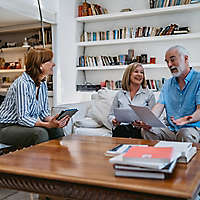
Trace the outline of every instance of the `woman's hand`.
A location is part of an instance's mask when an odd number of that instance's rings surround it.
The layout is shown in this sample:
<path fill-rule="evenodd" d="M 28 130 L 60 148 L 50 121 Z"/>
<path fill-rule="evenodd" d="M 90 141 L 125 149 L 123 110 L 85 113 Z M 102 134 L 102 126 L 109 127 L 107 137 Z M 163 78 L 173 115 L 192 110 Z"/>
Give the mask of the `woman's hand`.
<path fill-rule="evenodd" d="M 120 121 L 119 123 L 116 119 L 113 119 L 112 122 L 113 126 L 117 126 L 120 125 Z"/>
<path fill-rule="evenodd" d="M 61 119 L 59 120 L 57 120 L 57 117 L 60 115 L 58 114 L 53 117 L 51 119 L 48 124 L 48 128 L 61 128 L 65 127 L 68 123 L 70 119 L 71 118 L 67 115 Z"/>
<path fill-rule="evenodd" d="M 132 121 L 132 125 L 136 127 L 137 128 L 142 128 L 148 131 L 148 130 L 152 128 L 152 127 L 148 125 L 141 121 L 137 120 L 133 122 Z"/>

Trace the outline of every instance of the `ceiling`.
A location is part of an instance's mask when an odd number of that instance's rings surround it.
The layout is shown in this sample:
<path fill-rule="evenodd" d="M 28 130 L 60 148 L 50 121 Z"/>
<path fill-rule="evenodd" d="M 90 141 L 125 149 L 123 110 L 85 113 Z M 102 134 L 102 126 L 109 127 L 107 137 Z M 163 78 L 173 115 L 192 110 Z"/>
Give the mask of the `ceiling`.
<path fill-rule="evenodd" d="M 29 26 L 40 22 L 40 17 L 39 10 L 38 6 L 37 6 L 26 0 L 27 1 L 17 0 L 0 0 L 0 32 L 7 31 L 11 30 L 13 26 L 16 30 L 19 28 L 24 25 Z M 53 24 L 57 23 L 56 22 L 56 12 L 53 12 L 46 9 L 42 8 L 42 14 L 43 22 Z"/>
<path fill-rule="evenodd" d="M 21 14 L 14 11 L 10 10 L 0 7 L 0 27 L 14 26 L 16 25 L 23 24 L 27 24 L 36 23 L 40 20 L 37 19 L 32 18 L 34 17 L 25 16 Z"/>

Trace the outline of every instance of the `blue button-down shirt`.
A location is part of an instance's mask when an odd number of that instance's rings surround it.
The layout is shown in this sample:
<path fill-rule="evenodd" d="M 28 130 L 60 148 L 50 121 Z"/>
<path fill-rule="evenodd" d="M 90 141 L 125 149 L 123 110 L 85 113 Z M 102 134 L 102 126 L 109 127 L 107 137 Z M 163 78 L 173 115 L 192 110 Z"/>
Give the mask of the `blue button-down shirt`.
<path fill-rule="evenodd" d="M 179 129 L 183 127 L 200 127 L 200 121 L 198 122 L 188 124 L 181 126 L 175 126 L 170 119 L 171 116 L 174 116 L 175 118 L 176 119 L 193 114 L 196 110 L 198 104 L 199 106 L 200 102 L 200 73 L 195 71 L 192 68 L 185 79 L 185 85 L 183 89 L 181 90 L 175 77 L 173 77 L 166 81 L 163 87 L 159 98 L 158 103 L 164 104 L 166 110 L 167 118 L 169 125 L 169 129 L 173 131 L 177 131 Z"/>
<path fill-rule="evenodd" d="M 33 127 L 38 119 L 44 120 L 44 118 L 50 115 L 48 103 L 48 91 L 47 87 L 46 82 L 41 82 L 40 86 L 39 91 L 38 99 L 36 99 L 36 86 L 34 82 L 30 76 L 25 72 L 24 72 L 21 76 L 16 79 L 10 87 L 4 100 L 0 107 L 0 123 L 4 123 L 19 124 L 24 126 Z"/>

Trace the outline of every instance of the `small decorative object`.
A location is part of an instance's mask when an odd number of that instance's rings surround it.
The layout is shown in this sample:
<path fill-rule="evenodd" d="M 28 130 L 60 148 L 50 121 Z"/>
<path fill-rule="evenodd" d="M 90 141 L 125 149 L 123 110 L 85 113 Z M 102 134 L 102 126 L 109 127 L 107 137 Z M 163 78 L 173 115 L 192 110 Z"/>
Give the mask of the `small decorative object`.
<path fill-rule="evenodd" d="M 121 12 L 128 12 L 133 10 L 130 8 L 124 8 L 126 9 L 121 9 L 120 13 Z"/>
<path fill-rule="evenodd" d="M 21 47 L 25 48 L 29 48 L 30 46 L 28 43 L 27 38 L 25 36 L 23 46 Z"/>
<path fill-rule="evenodd" d="M 147 54 L 141 54 L 141 63 L 143 64 L 147 64 Z"/>
<path fill-rule="evenodd" d="M 156 58 L 154 57 L 150 57 L 150 64 L 156 64 Z"/>
<path fill-rule="evenodd" d="M 141 56 L 136 56 L 136 62 L 141 63 Z"/>
<path fill-rule="evenodd" d="M 0 57 L 0 69 L 4 69 L 5 61 L 6 60 L 2 57 Z"/>

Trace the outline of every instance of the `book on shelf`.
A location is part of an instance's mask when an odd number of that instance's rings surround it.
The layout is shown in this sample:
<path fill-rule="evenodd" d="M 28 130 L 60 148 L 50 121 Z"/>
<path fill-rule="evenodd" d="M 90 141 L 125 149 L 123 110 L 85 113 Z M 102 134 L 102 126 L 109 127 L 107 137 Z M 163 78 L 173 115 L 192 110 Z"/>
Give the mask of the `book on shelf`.
<path fill-rule="evenodd" d="M 156 169 L 141 167 L 133 166 L 129 165 L 125 165 L 115 164 L 113 165 L 115 176 L 128 177 L 148 178 L 157 179 L 165 179 L 170 173 L 171 175 L 176 165 L 176 160 L 174 160 L 163 168 L 161 169 Z"/>
<path fill-rule="evenodd" d="M 192 3 L 193 0 L 149 0 L 150 9 L 151 8 L 160 8 L 164 7 L 175 6 L 184 5 Z M 195 0 L 193 1 L 197 1 L 199 0 Z"/>
<path fill-rule="evenodd" d="M 165 141 L 161 141 L 159 142 L 154 146 L 157 147 L 173 147 L 174 149 L 173 153 L 175 157 L 178 157 L 178 162 L 183 163 L 188 163 L 193 157 L 196 153 L 197 151 L 196 147 L 194 147 L 193 148 L 192 143 L 188 142 L 177 142 Z"/>

